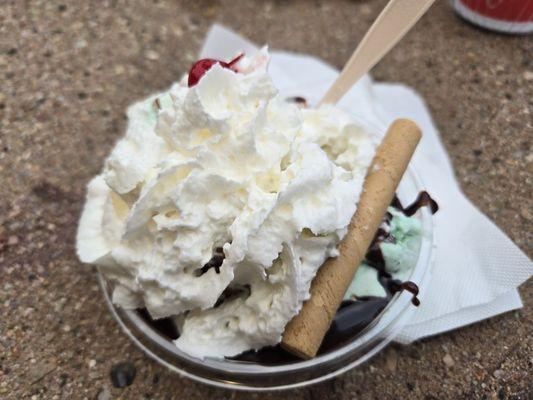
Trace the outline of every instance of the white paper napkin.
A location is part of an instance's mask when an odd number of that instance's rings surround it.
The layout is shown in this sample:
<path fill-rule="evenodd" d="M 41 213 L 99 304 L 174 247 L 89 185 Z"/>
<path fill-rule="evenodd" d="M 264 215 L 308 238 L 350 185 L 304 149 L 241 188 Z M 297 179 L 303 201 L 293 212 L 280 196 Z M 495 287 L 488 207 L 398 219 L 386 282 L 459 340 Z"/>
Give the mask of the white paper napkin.
<path fill-rule="evenodd" d="M 434 236 L 436 241 L 435 263 L 428 287 L 422 288 L 421 295 L 422 306 L 416 309 L 411 319 L 395 340 L 404 343 L 409 343 L 417 339 L 453 329 L 523 306 L 516 288 L 533 274 L 533 263 L 491 221 L 475 208 L 462 193 L 454 176 L 452 166 L 423 100 L 415 91 L 404 85 L 373 83 L 369 76 L 364 76 L 338 104 L 370 124 L 384 130 L 395 118 L 406 117 L 417 121 L 423 132 L 423 138 L 412 161 L 425 186 L 441 207 L 436 215 Z M 298 54 L 273 51 L 269 71 L 276 86 L 284 96 L 303 95 L 312 105 L 317 103 L 338 74 L 337 70 L 316 58 Z M 253 54 L 259 47 L 220 25 L 214 25 L 209 32 L 199 57 L 229 59 L 241 50 Z"/>

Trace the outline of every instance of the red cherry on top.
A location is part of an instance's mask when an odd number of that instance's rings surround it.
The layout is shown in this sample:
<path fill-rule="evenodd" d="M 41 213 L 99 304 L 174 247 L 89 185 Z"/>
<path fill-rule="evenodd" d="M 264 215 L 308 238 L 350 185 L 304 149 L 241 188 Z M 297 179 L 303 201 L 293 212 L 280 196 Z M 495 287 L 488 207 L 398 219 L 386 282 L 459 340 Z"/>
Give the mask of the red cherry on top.
<path fill-rule="evenodd" d="M 235 64 L 245 55 L 242 53 L 235 58 L 229 62 L 225 62 L 220 60 L 212 59 L 202 59 L 193 64 L 189 72 L 188 79 L 188 86 L 191 87 L 197 84 L 203 76 L 213 65 L 218 64 L 222 66 L 223 68 L 227 68 L 232 70 L 238 72 L 235 68 Z"/>

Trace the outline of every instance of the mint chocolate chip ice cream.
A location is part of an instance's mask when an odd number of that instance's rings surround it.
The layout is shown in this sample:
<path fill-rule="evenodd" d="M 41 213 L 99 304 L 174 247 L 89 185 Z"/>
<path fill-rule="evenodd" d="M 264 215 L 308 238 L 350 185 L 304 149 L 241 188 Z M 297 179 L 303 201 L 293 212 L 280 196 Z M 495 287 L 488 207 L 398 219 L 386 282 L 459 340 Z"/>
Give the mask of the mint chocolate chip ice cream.
<path fill-rule="evenodd" d="M 381 241 L 378 245 L 382 255 L 383 261 L 383 265 L 375 266 L 377 265 L 368 260 L 360 265 L 344 297 L 345 300 L 368 297 L 387 297 L 386 287 L 380 282 L 380 273 L 389 274 L 391 279 L 402 281 L 407 280 L 413 267 L 416 265 L 421 241 L 422 230 L 420 221 L 415 217 L 409 217 L 393 207 L 389 207 L 388 212 L 390 216 L 383 221 L 381 229 L 388 233 L 389 240 Z"/>

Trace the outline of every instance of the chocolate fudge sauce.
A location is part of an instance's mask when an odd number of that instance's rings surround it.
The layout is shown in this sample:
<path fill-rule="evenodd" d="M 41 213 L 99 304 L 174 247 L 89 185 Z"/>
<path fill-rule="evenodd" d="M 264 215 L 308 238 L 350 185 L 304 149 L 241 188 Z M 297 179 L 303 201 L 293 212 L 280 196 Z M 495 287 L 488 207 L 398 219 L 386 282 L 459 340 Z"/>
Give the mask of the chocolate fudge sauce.
<path fill-rule="evenodd" d="M 213 255 L 211 259 L 199 270 L 198 275 L 200 276 L 206 273 L 209 269 L 214 268 L 216 273 L 220 273 L 220 267 L 222 264 L 224 260 L 225 256 L 222 247 L 217 247 L 215 250 Z"/>
<path fill-rule="evenodd" d="M 421 303 L 417 297 L 419 289 L 415 283 L 410 281 L 403 282 L 394 279 L 385 269 L 385 261 L 380 248 L 381 243 L 395 243 L 396 239 L 392 234 L 390 228 L 392 214 L 387 212 L 383 218 L 382 222 L 365 257 L 365 263 L 378 271 L 378 278 L 386 293 L 386 297 L 360 297 L 342 302 L 317 354 L 322 354 L 336 349 L 348 342 L 365 328 L 382 312 L 393 297 L 395 293 L 405 290 L 413 295 L 412 302 L 416 307 Z M 278 365 L 296 362 L 300 359 L 282 349 L 280 345 L 265 347 L 257 351 L 251 350 L 229 359 L 244 362 L 248 362 L 266 365 Z M 391 203 L 392 207 L 408 216 L 413 216 L 422 206 L 428 206 L 433 214 L 437 212 L 439 208 L 437 204 L 426 191 L 421 191 L 413 203 L 404 208 L 396 195 Z M 169 339 L 174 340 L 180 336 L 171 318 L 152 320 L 147 311 L 144 309 L 139 311 L 141 317 L 151 324 L 153 328 Z M 224 258 L 223 250 L 217 247 L 211 260 L 199 270 L 201 275 L 213 267 L 217 274 Z M 245 295 L 248 288 L 229 288 L 224 291 L 215 307 L 227 299 L 237 295 Z"/>

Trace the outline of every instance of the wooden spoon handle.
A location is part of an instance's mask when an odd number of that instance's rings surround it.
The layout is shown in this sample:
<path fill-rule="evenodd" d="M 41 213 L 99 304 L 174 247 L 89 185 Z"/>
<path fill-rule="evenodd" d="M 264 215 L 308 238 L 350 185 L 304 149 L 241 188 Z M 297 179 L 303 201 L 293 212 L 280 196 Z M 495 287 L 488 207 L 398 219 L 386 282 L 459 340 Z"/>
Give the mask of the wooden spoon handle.
<path fill-rule="evenodd" d="M 428 9 L 435 0 L 391 0 L 383 10 L 366 34 L 352 55 L 339 76 L 323 98 L 320 103 L 337 103 L 359 78 L 367 72 L 397 43 Z"/>

